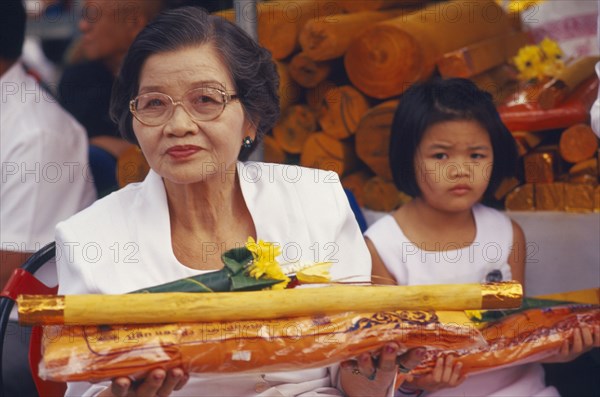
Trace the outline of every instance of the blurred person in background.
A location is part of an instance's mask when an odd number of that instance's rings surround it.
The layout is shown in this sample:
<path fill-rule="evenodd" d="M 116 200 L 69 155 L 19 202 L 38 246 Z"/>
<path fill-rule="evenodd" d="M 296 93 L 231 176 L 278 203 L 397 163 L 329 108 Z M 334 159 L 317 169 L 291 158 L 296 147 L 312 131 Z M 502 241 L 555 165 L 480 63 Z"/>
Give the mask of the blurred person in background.
<path fill-rule="evenodd" d="M 3 287 L 14 269 L 22 264 L 31 254 L 42 246 L 54 240 L 54 228 L 58 222 L 67 218 L 92 203 L 96 197 L 93 181 L 87 172 L 88 143 L 85 132 L 81 125 L 59 106 L 53 98 L 26 69 L 21 59 L 25 30 L 26 14 L 21 0 L 1 0 L 0 5 L 0 73 L 1 98 L 0 109 L 0 161 L 2 168 L 2 177 L 0 181 L 0 283 Z M 12 321 L 8 326 L 2 365 L 4 384 L 4 394 L 8 396 L 24 396 L 36 393 L 28 374 L 27 352 L 29 331 Z M 46 269 L 50 274 L 55 273 L 55 269 Z"/>
<path fill-rule="evenodd" d="M 58 94 L 60 102 L 85 128 L 90 141 L 90 165 L 100 197 L 117 189 L 116 168 L 117 158 L 132 145 L 121 138 L 116 125 L 110 120 L 108 112 L 111 89 L 115 76 L 118 72 L 123 58 L 138 32 L 166 6 L 166 0 L 87 0 L 82 5 L 79 27 L 81 37 L 76 46 L 84 61 L 66 66 L 58 87 Z"/>

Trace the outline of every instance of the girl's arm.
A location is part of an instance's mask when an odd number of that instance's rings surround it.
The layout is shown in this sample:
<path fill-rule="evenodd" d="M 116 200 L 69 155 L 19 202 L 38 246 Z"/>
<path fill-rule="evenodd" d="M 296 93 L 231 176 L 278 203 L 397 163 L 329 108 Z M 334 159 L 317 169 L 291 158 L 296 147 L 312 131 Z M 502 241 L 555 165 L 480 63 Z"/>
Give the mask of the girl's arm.
<path fill-rule="evenodd" d="M 526 240 L 522 229 L 519 224 L 512 220 L 513 238 L 512 248 L 508 258 L 508 263 L 511 268 L 512 275 L 513 280 L 518 281 L 523 287 L 523 293 L 525 293 L 525 272 L 526 250 Z"/>
<path fill-rule="evenodd" d="M 367 238 L 365 238 L 366 243 L 372 259 L 372 282 L 375 284 L 398 285 L 395 279 L 385 266 L 372 242 Z"/>

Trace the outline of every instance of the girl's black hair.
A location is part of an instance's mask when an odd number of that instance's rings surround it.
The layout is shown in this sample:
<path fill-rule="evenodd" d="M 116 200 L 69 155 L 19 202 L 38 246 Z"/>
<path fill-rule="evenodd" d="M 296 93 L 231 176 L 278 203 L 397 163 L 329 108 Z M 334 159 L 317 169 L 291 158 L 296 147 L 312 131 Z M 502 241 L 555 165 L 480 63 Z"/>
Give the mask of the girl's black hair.
<path fill-rule="evenodd" d="M 489 93 L 481 90 L 471 80 L 456 78 L 451 79 L 434 79 L 427 82 L 414 84 L 405 91 L 401 98 L 392 121 L 389 158 L 394 182 L 398 189 L 414 197 L 420 196 L 414 164 L 415 154 L 426 130 L 436 123 L 455 120 L 471 120 L 477 122 L 488 132 L 492 146 L 494 161 L 489 183 L 484 195 L 484 199 L 491 199 L 497 187 L 503 179 L 515 175 L 518 155 L 515 141 L 511 133 L 502 122 Z"/>

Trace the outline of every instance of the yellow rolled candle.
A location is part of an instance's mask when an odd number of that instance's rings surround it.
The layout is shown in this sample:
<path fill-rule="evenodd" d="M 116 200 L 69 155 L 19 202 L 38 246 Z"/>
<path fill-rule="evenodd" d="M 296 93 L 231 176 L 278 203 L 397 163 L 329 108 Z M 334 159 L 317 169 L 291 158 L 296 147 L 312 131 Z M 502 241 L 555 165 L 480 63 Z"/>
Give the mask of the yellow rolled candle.
<path fill-rule="evenodd" d="M 502 283 L 398 286 L 347 286 L 337 285 L 320 288 L 306 288 L 247 292 L 199 293 L 182 293 L 176 292 L 115 295 L 78 295 L 56 296 L 22 295 L 18 297 L 19 321 L 23 324 L 70 324 L 153 324 L 158 323 L 257 320 L 323 315 L 352 311 L 421 310 L 457 310 L 508 309 L 520 307 L 522 299 L 522 286 L 515 282 Z"/>

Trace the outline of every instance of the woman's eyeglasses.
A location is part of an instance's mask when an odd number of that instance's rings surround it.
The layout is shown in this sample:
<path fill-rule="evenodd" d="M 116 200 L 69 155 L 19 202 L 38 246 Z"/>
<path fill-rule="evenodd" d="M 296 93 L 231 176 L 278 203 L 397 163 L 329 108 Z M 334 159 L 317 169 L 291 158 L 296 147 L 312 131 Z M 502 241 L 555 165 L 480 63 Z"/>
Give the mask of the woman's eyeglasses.
<path fill-rule="evenodd" d="M 224 110 L 226 105 L 233 100 L 238 99 L 237 95 L 230 94 L 218 88 L 206 87 L 202 87 L 189 90 L 184 94 L 182 99 L 178 101 L 174 101 L 169 95 L 157 92 L 153 92 L 142 94 L 130 101 L 129 106 L 131 112 L 137 120 L 143 124 L 150 126 L 158 126 L 167 122 L 172 117 L 176 105 L 181 105 L 191 118 L 197 121 L 210 121 L 219 117 Z"/>

